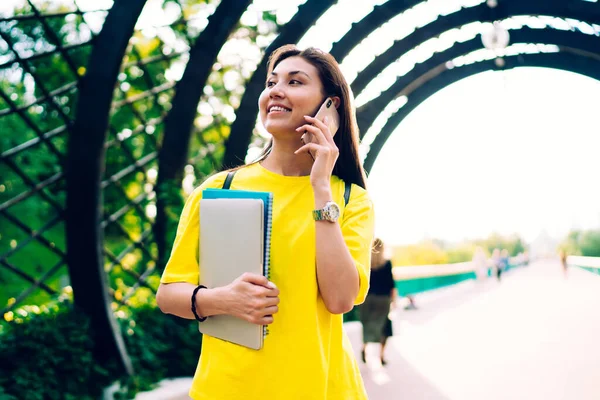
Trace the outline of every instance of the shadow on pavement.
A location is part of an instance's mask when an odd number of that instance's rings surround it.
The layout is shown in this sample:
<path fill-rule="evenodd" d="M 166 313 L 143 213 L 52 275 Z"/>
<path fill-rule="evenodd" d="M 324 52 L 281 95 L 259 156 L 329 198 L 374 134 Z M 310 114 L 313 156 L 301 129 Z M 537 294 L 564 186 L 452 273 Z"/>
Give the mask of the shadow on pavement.
<path fill-rule="evenodd" d="M 413 367 L 409 362 L 396 352 L 388 351 L 388 363 L 385 367 L 378 365 L 373 366 L 362 364 L 360 368 L 368 395 L 370 400 L 451 400 L 446 396 L 430 381 Z"/>
<path fill-rule="evenodd" d="M 360 366 L 360 370 L 370 400 L 452 400 L 440 391 L 436 386 L 417 370 L 397 351 L 393 341 L 400 340 L 400 337 L 391 337 L 386 348 L 386 354 L 387 366 L 382 366 L 378 360 L 378 344 L 369 344 L 367 348 L 367 363 L 361 363 L 360 358 L 360 351 L 362 347 L 362 330 L 360 322 L 350 322 L 345 324 L 345 328 Z"/>

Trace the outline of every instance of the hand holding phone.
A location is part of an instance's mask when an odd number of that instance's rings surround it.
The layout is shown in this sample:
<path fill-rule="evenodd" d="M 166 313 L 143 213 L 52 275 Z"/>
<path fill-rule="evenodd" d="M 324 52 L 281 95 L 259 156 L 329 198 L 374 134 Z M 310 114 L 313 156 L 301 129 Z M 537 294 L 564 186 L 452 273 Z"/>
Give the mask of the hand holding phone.
<path fill-rule="evenodd" d="M 332 98 L 328 96 L 325 100 L 315 115 L 315 118 L 323 122 L 327 116 L 327 124 L 329 129 L 332 136 L 334 136 L 339 128 L 340 118 L 339 114 L 335 106 L 335 104 Z M 301 138 L 305 145 L 306 144 L 315 141 L 313 133 L 308 132 L 304 132 Z"/>
<path fill-rule="evenodd" d="M 339 155 L 339 150 L 336 145 L 330 138 L 337 133 L 340 123 L 340 118 L 333 98 L 328 97 L 321 106 L 314 117 L 305 116 L 306 124 L 296 128 L 297 132 L 302 133 L 301 140 L 305 144 L 295 151 L 294 154 L 308 153 L 311 157 L 313 161 L 310 176 L 312 185 L 321 187 L 325 184 L 330 182 L 331 176 L 337 159 Z M 323 131 L 328 131 L 329 136 Z"/>

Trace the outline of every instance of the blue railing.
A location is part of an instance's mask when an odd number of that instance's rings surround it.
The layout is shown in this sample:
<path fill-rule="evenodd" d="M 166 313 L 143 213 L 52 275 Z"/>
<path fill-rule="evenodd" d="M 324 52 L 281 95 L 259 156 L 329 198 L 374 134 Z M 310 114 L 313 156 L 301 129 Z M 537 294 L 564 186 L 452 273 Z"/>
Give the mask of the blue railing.
<path fill-rule="evenodd" d="M 567 264 L 570 266 L 574 266 L 595 274 L 600 275 L 600 257 L 595 257 L 573 256 L 568 256 L 567 259 Z"/>
<path fill-rule="evenodd" d="M 486 279 L 493 274 L 494 269 L 492 260 L 483 260 L 479 263 L 473 262 L 467 262 L 446 264 L 408 266 L 399 266 L 393 267 L 393 273 L 396 287 L 400 296 L 403 297 L 409 296 L 454 285 L 469 280 L 482 279 Z M 527 264 L 522 257 L 509 258 L 509 264 L 505 271 Z M 353 321 L 358 320 L 358 311 L 359 307 L 355 307 L 354 309 L 344 315 L 344 321 Z"/>
<path fill-rule="evenodd" d="M 490 260 L 486 260 L 481 266 L 473 262 L 467 262 L 448 264 L 444 264 L 413 266 L 398 266 L 393 268 L 394 277 L 398 291 L 401 296 L 411 295 L 452 285 L 468 280 L 480 277 L 488 277 L 492 275 L 494 270 L 493 264 Z M 509 259 L 509 263 L 506 271 L 525 265 L 527 262 L 521 257 L 514 257 Z"/>

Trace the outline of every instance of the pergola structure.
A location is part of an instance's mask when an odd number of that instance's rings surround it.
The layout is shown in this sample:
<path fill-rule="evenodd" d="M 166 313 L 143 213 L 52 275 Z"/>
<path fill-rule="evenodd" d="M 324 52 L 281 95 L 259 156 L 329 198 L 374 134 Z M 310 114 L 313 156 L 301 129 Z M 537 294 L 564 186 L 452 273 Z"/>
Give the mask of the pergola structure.
<path fill-rule="evenodd" d="M 113 314 L 141 289 L 154 292 L 173 235 L 168 216 L 180 207 L 182 179 L 205 176 L 215 170 L 242 164 L 253 138 L 258 109 L 257 98 L 265 85 L 267 57 L 276 48 L 287 43 L 297 43 L 336 2 L 332 0 L 307 0 L 287 22 L 278 25 L 267 11 L 259 24 L 245 24 L 242 17 L 251 5 L 251 0 L 228 0 L 201 2 L 185 0 L 158 1 L 130 0 L 116 1 L 107 9 L 82 10 L 77 4 L 43 8 L 28 0 L 13 14 L 0 18 L 0 168 L 0 235 L 0 278 L 9 285 L 8 297 L 2 305 L 3 315 L 24 304 L 44 301 L 60 294 L 66 286 L 73 290 L 75 304 L 92 317 L 101 360 L 116 357 L 130 374 L 131 365 Z M 392 111 L 380 130 L 372 134 L 364 168 L 370 170 L 387 139 L 408 113 L 434 93 L 456 81 L 487 70 L 502 70 L 523 66 L 557 68 L 600 79 L 600 4 L 596 1 L 574 0 L 487 0 L 458 8 L 427 23 L 400 39 L 358 73 L 350 86 L 357 97 L 390 65 L 428 41 L 475 22 L 501 22 L 517 16 L 539 17 L 540 26 L 510 29 L 510 44 L 533 44 L 546 51 L 516 52 L 460 64 L 455 61 L 484 48 L 479 35 L 436 53 L 396 79 L 392 86 L 358 108 L 357 116 L 362 138 L 387 106 L 401 98 L 401 105 Z M 332 45 L 331 52 L 340 62 L 376 30 L 394 18 L 428 2 L 418 0 L 390 0 L 374 8 Z M 223 85 L 225 75 L 241 64 L 223 62 L 220 56 L 230 40 L 261 41 L 260 56 L 235 88 Z M 168 24 L 141 28 L 137 25 L 151 3 L 159 3 Z M 223 116 L 223 102 L 236 111 L 233 123 Z M 40 265 L 29 255 L 43 253 L 46 264 Z M 567 28 L 556 27 L 555 20 L 563 21 Z"/>

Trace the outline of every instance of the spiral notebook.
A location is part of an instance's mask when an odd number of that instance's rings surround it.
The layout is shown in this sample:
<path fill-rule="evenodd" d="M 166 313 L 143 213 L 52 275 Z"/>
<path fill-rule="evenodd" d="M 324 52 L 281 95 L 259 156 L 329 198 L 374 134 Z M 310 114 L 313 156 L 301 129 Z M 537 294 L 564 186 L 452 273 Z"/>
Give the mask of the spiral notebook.
<path fill-rule="evenodd" d="M 272 194 L 263 192 L 250 192 L 234 190 L 208 189 L 203 192 L 200 208 L 200 282 L 208 287 L 226 286 L 245 272 L 251 272 L 269 277 L 269 260 Z M 260 326 L 232 316 L 224 315 L 211 316 L 199 325 L 200 332 L 224 340 L 258 350 L 262 347 L 264 338 L 268 332 L 267 326 Z"/>

